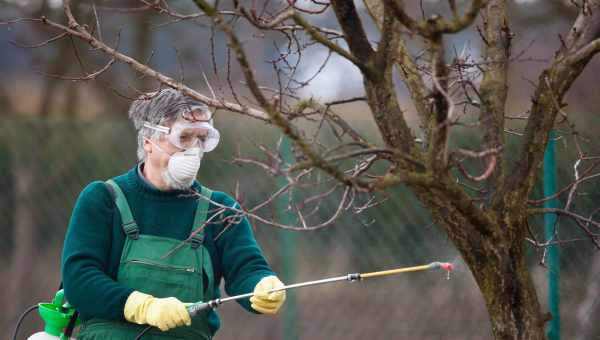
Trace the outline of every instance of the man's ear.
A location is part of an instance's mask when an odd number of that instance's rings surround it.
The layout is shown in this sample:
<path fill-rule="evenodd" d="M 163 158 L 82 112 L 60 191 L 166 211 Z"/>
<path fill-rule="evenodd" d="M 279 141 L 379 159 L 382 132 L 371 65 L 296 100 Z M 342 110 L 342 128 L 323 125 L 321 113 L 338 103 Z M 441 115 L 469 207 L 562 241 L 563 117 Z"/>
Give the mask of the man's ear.
<path fill-rule="evenodd" d="M 143 148 L 146 153 L 147 154 L 151 154 L 152 150 L 152 146 L 150 142 L 147 138 L 144 138 L 143 143 Z"/>

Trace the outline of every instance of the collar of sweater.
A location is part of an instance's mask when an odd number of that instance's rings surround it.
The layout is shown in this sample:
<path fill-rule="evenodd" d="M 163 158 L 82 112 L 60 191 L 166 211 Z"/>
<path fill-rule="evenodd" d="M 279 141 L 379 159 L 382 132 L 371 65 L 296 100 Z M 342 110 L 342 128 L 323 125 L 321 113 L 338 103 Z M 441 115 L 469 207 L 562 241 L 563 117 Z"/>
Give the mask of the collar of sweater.
<path fill-rule="evenodd" d="M 201 190 L 201 185 L 196 179 L 189 190 L 161 190 L 157 188 L 144 178 L 140 168 L 139 167 L 143 164 L 139 164 L 134 167 L 124 174 L 123 182 L 119 182 L 126 186 L 125 190 L 131 190 L 147 199 L 164 200 L 191 199 L 197 198 L 196 193 Z"/>

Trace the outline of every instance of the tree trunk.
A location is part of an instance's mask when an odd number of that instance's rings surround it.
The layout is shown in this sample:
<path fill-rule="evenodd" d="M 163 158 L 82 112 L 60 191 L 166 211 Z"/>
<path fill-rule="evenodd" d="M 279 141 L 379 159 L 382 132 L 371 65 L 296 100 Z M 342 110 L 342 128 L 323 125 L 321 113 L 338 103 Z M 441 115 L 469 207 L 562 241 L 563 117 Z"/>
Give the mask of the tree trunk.
<path fill-rule="evenodd" d="M 502 240 L 494 242 L 487 238 L 481 238 L 482 243 L 475 246 L 471 249 L 460 249 L 471 270 L 482 293 L 489 313 L 495 339 L 534 340 L 540 340 L 545 339 L 544 324 L 537 295 L 527 267 L 523 237 L 519 235 L 509 240 L 507 236 Z"/>
<path fill-rule="evenodd" d="M 484 298 L 492 327 L 492 332 L 496 340 L 545 340 L 544 323 L 538 298 L 527 265 L 526 257 L 525 238 L 527 229 L 525 212 L 520 208 L 504 208 L 501 213 L 481 210 L 472 206 L 471 202 L 462 205 L 461 201 L 468 200 L 460 195 L 447 195 L 456 191 L 452 182 L 441 177 L 436 179 L 445 190 L 438 192 L 430 187 L 410 186 L 420 200 L 431 212 L 434 222 L 441 226 L 458 250 L 471 271 Z"/>

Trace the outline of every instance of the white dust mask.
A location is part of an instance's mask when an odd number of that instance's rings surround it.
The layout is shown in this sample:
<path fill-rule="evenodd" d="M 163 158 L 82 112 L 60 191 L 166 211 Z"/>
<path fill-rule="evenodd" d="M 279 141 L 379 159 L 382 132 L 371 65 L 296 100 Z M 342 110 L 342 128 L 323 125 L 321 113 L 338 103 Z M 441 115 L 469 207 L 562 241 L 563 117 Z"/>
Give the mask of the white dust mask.
<path fill-rule="evenodd" d="M 196 177 L 200 167 L 203 154 L 198 146 L 183 151 L 177 152 L 171 155 L 169 160 L 167 169 L 163 176 L 167 180 L 167 184 L 174 189 L 186 189 L 190 187 Z"/>
<path fill-rule="evenodd" d="M 166 170 L 161 175 L 163 179 L 169 188 L 174 189 L 182 190 L 190 188 L 199 170 L 203 153 L 200 147 L 195 147 L 191 148 L 171 154 L 162 149 L 161 147 L 152 140 L 147 139 L 162 152 L 170 156 Z"/>

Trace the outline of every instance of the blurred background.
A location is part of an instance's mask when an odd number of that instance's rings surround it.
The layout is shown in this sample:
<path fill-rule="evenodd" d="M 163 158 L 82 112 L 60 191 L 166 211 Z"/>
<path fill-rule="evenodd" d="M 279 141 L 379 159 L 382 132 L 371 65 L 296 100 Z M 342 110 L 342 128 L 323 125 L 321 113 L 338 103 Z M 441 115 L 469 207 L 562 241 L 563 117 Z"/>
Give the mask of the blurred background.
<path fill-rule="evenodd" d="M 52 32 L 38 24 L 0 25 L 0 297 L 6 311 L 0 314 L 0 334 L 10 334 L 20 313 L 34 303 L 51 300 L 60 282 L 60 257 L 63 239 L 74 202 L 82 188 L 93 180 L 104 180 L 122 173 L 135 165 L 135 133 L 127 118 L 127 107 L 140 89 L 151 90 L 157 85 L 121 64 L 92 82 L 58 80 L 44 74 L 77 75 L 82 73 L 74 50 L 83 55 L 88 72 L 104 64 L 109 59 L 84 45 L 68 39 L 36 49 L 18 47 L 22 44 L 36 44 L 49 38 Z M 408 191 L 401 187 L 389 192 L 388 201 L 357 216 L 344 216 L 334 226 L 311 232 L 291 232 L 253 222 L 255 234 L 275 270 L 285 283 L 441 261 L 456 261 L 460 269 L 448 279 L 443 272 L 416 273 L 356 283 L 341 283 L 291 292 L 282 312 L 275 318 L 251 316 L 235 304 L 225 304 L 219 309 L 223 324 L 217 339 L 491 339 L 491 332 L 483 300 L 468 269 L 460 266 L 460 257 L 441 229 L 432 223 L 429 215 Z M 228 85 L 210 70 L 214 61 L 219 69 L 228 63 L 225 39 L 217 32 L 212 40 L 216 52 L 207 54 L 211 31 L 204 22 L 190 21 L 174 23 L 153 13 L 110 10 L 117 2 L 97 1 L 104 40 L 113 41 L 120 30 L 120 50 L 173 77 L 184 77 L 186 84 L 208 95 L 204 72 L 217 90 Z M 521 56 L 510 66 L 510 89 L 507 113 L 521 116 L 527 110 L 538 72 L 545 67 L 577 14 L 567 1 L 510 1 L 511 27 L 515 35 L 512 54 Z M 222 135 L 220 147 L 204 157 L 198 180 L 209 187 L 233 194 L 238 186 L 245 206 L 255 205 L 277 189 L 277 179 L 254 167 L 233 165 L 230 160 L 238 152 L 259 157 L 256 144 L 275 145 L 280 137 L 278 130 L 234 113 L 217 112 L 216 125 Z M 600 319 L 600 254 L 569 221 L 561 221 L 561 236 L 565 239 L 580 238 L 584 241 L 565 243 L 561 250 L 561 309 L 563 339 L 600 339 L 600 326 L 591 321 Z M 600 105 L 598 78 L 600 61 L 594 60 L 566 97 L 570 117 L 586 141 L 586 152 L 599 155 Z M 325 101 L 363 95 L 361 77 L 351 64 L 333 56 L 325 69 L 299 93 Z M 61 0 L 0 0 L 0 20 L 45 16 L 62 22 Z M 278 55 L 269 40 L 241 24 L 237 28 L 246 31 L 245 42 L 261 84 L 275 84 L 270 64 L 263 62 Z M 567 137 L 557 141 L 558 189 L 572 181 L 576 150 Z M 377 142 L 377 132 L 365 105 L 345 105 L 339 110 L 360 132 Z M 449 38 L 450 49 L 478 57 L 480 41 L 476 29 Z M 299 69 L 300 78 L 309 79 L 328 55 L 317 46 L 311 46 Z M 546 268 L 538 264 L 540 253 L 531 248 L 531 268 L 541 302 L 546 305 Z M 597 180 L 582 184 L 581 205 L 599 207 L 600 192 Z M 29 316 L 21 329 L 21 339 L 42 327 L 37 316 Z M 479 141 L 470 131 L 455 130 L 455 144 L 472 145 Z M 447 7 L 436 1 L 423 1 L 424 11 L 445 13 Z M 411 122 L 416 125 L 405 88 L 398 86 Z M 238 68 L 231 67 L 232 84 L 244 91 Z M 324 220 L 337 207 L 333 199 L 319 210 Z M 336 28 L 330 12 L 319 17 L 319 25 Z M 370 35 L 376 40 L 377 32 L 361 8 Z M 172 1 L 183 11 L 190 10 L 189 1 Z M 92 18 L 84 5 L 76 12 L 83 18 Z M 533 220 L 534 232 L 542 232 L 542 220 Z M 136 1 L 120 1 L 119 6 L 135 7 Z M 518 136 L 508 135 L 509 143 L 518 143 Z"/>

